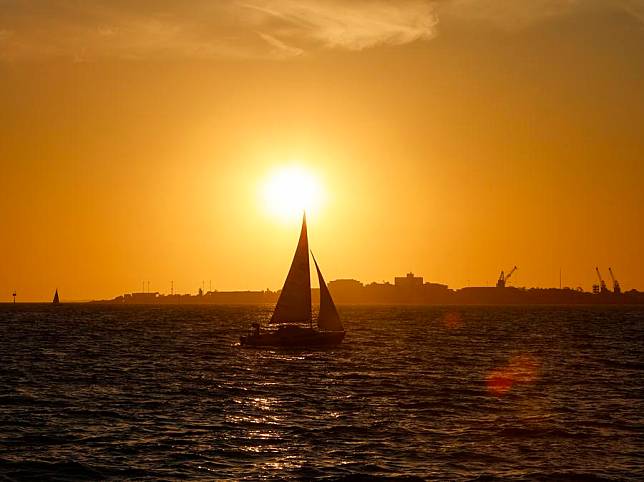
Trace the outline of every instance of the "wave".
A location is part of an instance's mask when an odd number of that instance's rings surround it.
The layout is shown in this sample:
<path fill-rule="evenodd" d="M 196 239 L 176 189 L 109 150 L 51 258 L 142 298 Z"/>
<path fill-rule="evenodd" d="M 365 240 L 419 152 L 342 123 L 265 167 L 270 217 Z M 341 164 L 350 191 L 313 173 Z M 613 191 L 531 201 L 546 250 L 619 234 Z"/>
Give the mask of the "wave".
<path fill-rule="evenodd" d="M 56 462 L 28 461 L 13 462 L 0 459 L 0 475 L 10 480 L 35 480 L 80 481 L 87 480 L 91 481 L 100 480 L 104 480 L 108 477 L 101 471 L 91 467 L 74 461 Z"/>
<path fill-rule="evenodd" d="M 639 453 L 640 406 L 642 345 L 644 330 L 640 312 L 614 310 L 459 308 L 465 322 L 455 330 L 437 326 L 435 309 L 395 307 L 342 307 L 348 333 L 342 348 L 319 351 L 247 351 L 233 345 L 259 310 L 253 307 L 195 307 L 69 306 L 64 311 L 21 308 L 24 325 L 13 320 L 14 307 L 0 306 L 0 480 L 200 479 L 335 480 L 437 480 L 594 481 L 644 480 Z M 531 379 L 497 393 L 487 389 L 488 373 L 526 356 L 538 368 Z"/>

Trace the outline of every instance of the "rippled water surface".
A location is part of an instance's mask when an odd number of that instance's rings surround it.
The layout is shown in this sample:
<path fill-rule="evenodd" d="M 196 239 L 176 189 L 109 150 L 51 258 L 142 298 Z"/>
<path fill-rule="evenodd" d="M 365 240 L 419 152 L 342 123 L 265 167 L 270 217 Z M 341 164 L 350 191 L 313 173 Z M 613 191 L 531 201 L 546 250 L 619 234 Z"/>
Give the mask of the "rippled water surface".
<path fill-rule="evenodd" d="M 270 317 L 270 307 L 137 307 L 77 305 L 3 305 L 0 314 L 0 479 L 27 480 L 230 478 L 361 480 L 388 478 L 435 480 L 643 480 L 644 308 L 470 308 L 346 307 L 340 309 L 348 331 L 344 344 L 336 349 L 299 351 L 242 349 L 235 342 L 251 321 Z"/>

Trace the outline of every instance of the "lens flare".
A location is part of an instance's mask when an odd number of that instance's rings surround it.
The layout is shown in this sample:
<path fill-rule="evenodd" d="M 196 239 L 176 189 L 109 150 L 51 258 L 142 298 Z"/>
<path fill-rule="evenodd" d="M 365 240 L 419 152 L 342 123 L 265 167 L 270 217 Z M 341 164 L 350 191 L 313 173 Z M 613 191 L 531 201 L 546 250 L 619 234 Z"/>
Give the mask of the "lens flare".
<path fill-rule="evenodd" d="M 453 330 L 461 328 L 462 324 L 462 320 L 461 315 L 457 312 L 450 312 L 452 311 L 446 313 L 441 317 L 441 321 L 444 326 L 449 329 Z"/>
<path fill-rule="evenodd" d="M 506 365 L 493 370 L 486 376 L 486 385 L 489 392 L 497 396 L 501 396 L 507 393 L 517 384 L 526 384 L 533 383 L 539 377 L 540 363 L 536 358 L 527 354 L 521 354 L 511 358 Z"/>

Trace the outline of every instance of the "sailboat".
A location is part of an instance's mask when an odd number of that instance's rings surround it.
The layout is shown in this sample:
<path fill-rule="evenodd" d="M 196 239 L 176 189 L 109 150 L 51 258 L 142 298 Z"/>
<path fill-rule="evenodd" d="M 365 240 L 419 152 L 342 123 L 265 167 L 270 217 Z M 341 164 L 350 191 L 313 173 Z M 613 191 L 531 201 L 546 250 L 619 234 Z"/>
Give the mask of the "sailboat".
<path fill-rule="evenodd" d="M 53 304 L 60 304 L 59 297 L 57 289 L 56 289 L 52 303 Z"/>
<path fill-rule="evenodd" d="M 253 323 L 250 333 L 240 337 L 241 346 L 274 346 L 293 347 L 332 346 L 341 343 L 345 335 L 344 328 L 332 298 L 316 260 L 312 254 L 318 277 L 320 289 L 320 306 L 316 330 L 313 326 L 309 255 L 306 215 L 304 213 L 299 240 L 291 266 L 269 323 L 271 325 L 280 325 L 276 330 L 262 332 L 259 323 Z"/>

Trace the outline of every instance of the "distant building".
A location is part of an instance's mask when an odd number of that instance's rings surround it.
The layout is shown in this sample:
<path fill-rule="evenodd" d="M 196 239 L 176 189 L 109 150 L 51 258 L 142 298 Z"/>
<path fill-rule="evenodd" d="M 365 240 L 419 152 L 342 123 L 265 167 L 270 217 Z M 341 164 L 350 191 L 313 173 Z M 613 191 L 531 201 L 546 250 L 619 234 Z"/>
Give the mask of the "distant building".
<path fill-rule="evenodd" d="M 453 292 L 444 284 L 425 282 L 420 290 L 417 289 L 411 302 L 421 304 L 449 304 L 450 298 Z"/>
<path fill-rule="evenodd" d="M 329 288 L 334 287 L 332 288 L 340 290 L 349 289 L 347 290 L 353 289 L 360 290 L 364 285 L 359 281 L 352 279 L 339 279 L 337 280 L 333 280 L 328 283 Z"/>
<path fill-rule="evenodd" d="M 138 304 L 147 304 L 156 303 L 159 293 L 157 292 L 149 293 L 151 292 L 137 292 L 139 293 L 126 294 L 123 298 L 123 303 Z"/>
<path fill-rule="evenodd" d="M 396 288 L 413 290 L 421 288 L 423 285 L 423 277 L 416 277 L 411 271 L 404 277 L 395 277 L 394 284 Z"/>
<path fill-rule="evenodd" d="M 557 305 L 580 304 L 637 304 L 644 305 L 644 293 L 632 290 L 619 294 L 611 292 L 595 294 L 584 292 L 579 288 L 575 290 L 567 288 L 562 289 L 548 288 L 522 288 L 510 287 L 500 290 L 494 287 L 468 287 L 453 291 L 445 284 L 423 282 L 423 278 L 410 273 L 403 277 L 397 277 L 394 284 L 388 282 L 363 284 L 357 280 L 345 279 L 330 281 L 328 285 L 334 299 L 339 304 L 471 305 L 533 305 L 544 304 Z M 233 292 L 211 291 L 198 295 L 178 294 L 164 295 L 142 292 L 122 295 L 110 300 L 99 301 L 100 303 L 151 304 L 204 304 L 237 305 L 245 304 L 264 305 L 272 305 L 276 303 L 280 292 L 267 291 L 239 291 Z M 313 287 L 311 295 L 314 303 L 319 302 L 319 289 Z"/>
<path fill-rule="evenodd" d="M 395 303 L 397 298 L 396 287 L 389 282 L 379 283 L 372 282 L 364 287 L 364 302 L 371 303 L 369 302 L 382 303 Z"/>
<path fill-rule="evenodd" d="M 364 296 L 363 291 L 364 285 L 359 281 L 352 279 L 341 279 L 328 282 L 328 287 L 333 297 L 337 302 L 341 303 L 345 302 L 350 303 L 360 302 Z"/>

